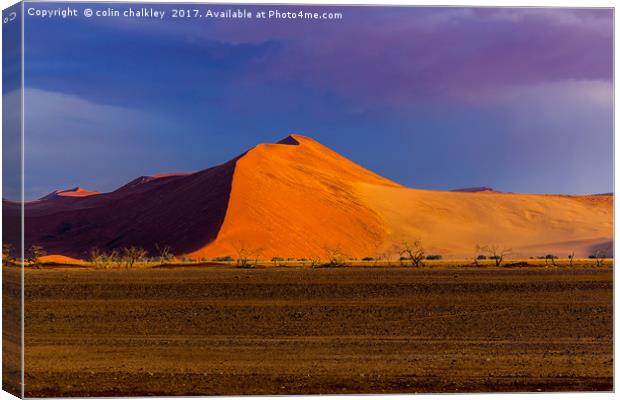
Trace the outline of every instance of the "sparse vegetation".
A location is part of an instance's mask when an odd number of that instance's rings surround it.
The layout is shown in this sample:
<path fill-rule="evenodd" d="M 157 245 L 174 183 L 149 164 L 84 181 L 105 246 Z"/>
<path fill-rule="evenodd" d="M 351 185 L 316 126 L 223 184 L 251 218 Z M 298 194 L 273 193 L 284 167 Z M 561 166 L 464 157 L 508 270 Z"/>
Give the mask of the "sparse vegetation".
<path fill-rule="evenodd" d="M 607 259 L 606 251 L 600 249 L 595 251 L 595 253 L 589 256 L 590 259 L 594 259 L 597 267 L 601 267 L 603 264 L 606 257 Z"/>
<path fill-rule="evenodd" d="M 491 259 L 495 261 L 495 266 L 499 267 L 502 263 L 506 257 L 512 254 L 512 249 L 502 247 L 498 245 L 490 245 L 481 247 L 481 250 L 485 252 L 489 255 L 487 259 Z"/>
<path fill-rule="evenodd" d="M 107 253 L 97 248 L 93 248 L 89 253 L 88 258 L 91 264 L 96 268 L 101 268 L 106 269 L 116 265 L 117 267 L 121 267 L 124 261 L 120 254 L 117 250 L 112 250 L 111 252 Z"/>
<path fill-rule="evenodd" d="M 106 262 L 107 257 L 106 257 L 104 252 L 97 248 L 93 248 L 89 253 L 89 260 L 94 267 L 97 268 L 106 268 Z"/>
<path fill-rule="evenodd" d="M 5 266 L 8 265 L 12 264 L 15 262 L 15 258 L 13 256 L 14 249 L 12 244 L 8 243 L 3 243 L 3 248 L 2 259 Z"/>
<path fill-rule="evenodd" d="M 254 268 L 258 263 L 258 261 L 263 250 L 262 248 L 251 248 L 243 243 L 240 243 L 233 245 L 237 254 L 237 266 L 241 268 Z"/>
<path fill-rule="evenodd" d="M 231 262 L 235 260 L 233 256 L 228 255 L 226 256 L 222 256 L 213 258 L 213 261 L 220 262 Z"/>
<path fill-rule="evenodd" d="M 275 266 L 280 267 L 288 266 L 333 267 L 343 266 L 376 267 L 388 267 L 398 265 L 398 261 L 391 262 L 378 256 L 370 256 L 355 258 L 345 256 L 339 247 L 325 247 L 326 257 L 315 256 L 298 258 L 276 256 L 266 259 L 260 259 L 262 249 L 252 250 L 245 247 L 238 247 L 238 258 L 229 255 L 210 258 L 192 258 L 185 256 L 177 258 L 174 264 L 179 266 L 192 264 L 197 265 L 211 261 L 226 263 L 236 262 L 237 267 L 248 268 Z M 494 246 L 476 246 L 476 253 L 483 251 L 489 254 L 473 254 L 473 265 L 481 267 L 488 265 L 507 267 L 573 266 L 582 267 L 592 266 L 601 267 L 606 265 L 607 251 L 600 249 L 589 256 L 591 263 L 575 258 L 574 252 L 561 259 L 555 253 L 524 258 L 514 257 L 507 259 L 507 255 L 513 254 L 510 249 Z M 150 257 L 147 251 L 141 247 L 133 246 L 107 252 L 98 248 L 94 248 L 84 255 L 83 260 L 96 269 L 121 268 L 134 268 L 138 265 L 145 268 L 160 266 L 172 258 L 169 248 L 155 245 L 158 254 Z M 444 259 L 443 255 L 434 253 L 426 254 L 420 240 L 410 243 L 403 243 L 399 258 L 401 266 L 423 267 L 428 265 L 436 267 L 465 267 L 472 264 L 463 259 Z M 45 263 L 50 265 L 73 264 L 85 264 L 81 261 L 41 261 L 40 257 L 45 254 L 41 246 L 32 246 L 26 254 L 26 265 L 38 267 Z M 9 257 L 10 250 L 5 245 L 3 259 Z"/>
<path fill-rule="evenodd" d="M 555 266 L 556 265 L 555 260 L 559 258 L 558 256 L 552 254 L 548 254 L 544 256 L 545 261 L 545 265 L 549 264 L 547 263 L 549 262 L 553 265 Z"/>
<path fill-rule="evenodd" d="M 484 251 L 483 247 L 478 244 L 476 244 L 473 259 L 473 264 L 475 265 L 479 265 L 479 261 L 484 260 L 486 260 L 487 257 L 483 254 L 480 254 Z"/>
<path fill-rule="evenodd" d="M 571 252 L 572 253 L 568 255 L 569 262 L 569 266 L 571 266 L 572 268 L 574 257 L 574 252 L 575 251 Z"/>
<path fill-rule="evenodd" d="M 416 240 L 411 243 L 404 241 L 400 252 L 401 257 L 401 261 L 407 260 L 411 262 L 412 266 L 419 267 L 424 265 L 423 261 L 425 256 L 425 251 L 420 240 Z"/>
<path fill-rule="evenodd" d="M 274 265 L 280 265 L 286 260 L 282 257 L 273 257 L 271 260 Z"/>
<path fill-rule="evenodd" d="M 159 244 L 155 244 L 155 247 L 158 254 L 159 261 L 162 265 L 163 264 L 170 262 L 174 256 L 172 253 L 171 248 L 168 246 L 160 246 Z"/>
<path fill-rule="evenodd" d="M 316 256 L 309 256 L 308 259 L 311 268 L 314 268 L 320 264 L 320 257 Z"/>
<path fill-rule="evenodd" d="M 148 255 L 148 253 L 145 249 L 135 246 L 131 246 L 123 249 L 123 260 L 125 264 L 126 268 L 131 268 L 138 262 L 143 262 Z"/>
<path fill-rule="evenodd" d="M 37 245 L 31 245 L 28 252 L 28 256 L 27 260 L 28 264 L 36 268 L 40 268 L 40 258 L 46 254 L 45 250 L 41 246 Z"/>
<path fill-rule="evenodd" d="M 333 267 L 346 265 L 345 261 L 346 257 L 342 252 L 339 247 L 335 246 L 331 247 L 329 246 L 324 248 L 327 254 L 328 266 Z"/>

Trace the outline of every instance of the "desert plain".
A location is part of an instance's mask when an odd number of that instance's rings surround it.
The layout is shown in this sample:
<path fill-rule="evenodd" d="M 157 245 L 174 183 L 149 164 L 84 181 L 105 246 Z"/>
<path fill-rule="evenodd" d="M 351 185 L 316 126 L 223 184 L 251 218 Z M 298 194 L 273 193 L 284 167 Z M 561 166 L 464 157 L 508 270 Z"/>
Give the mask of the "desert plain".
<path fill-rule="evenodd" d="M 485 266 L 365 267 L 320 268 L 283 267 L 242 269 L 231 266 L 203 266 L 104 270 L 60 266 L 25 270 L 25 393 L 27 397 L 173 395 L 465 392 L 612 390 L 613 341 L 612 322 L 612 268 L 609 262 L 599 268 L 591 264 L 571 267 L 533 265 L 517 268 Z M 19 278 L 19 268 L 4 268 L 4 281 Z M 5 383 L 12 378 L 5 370 Z"/>

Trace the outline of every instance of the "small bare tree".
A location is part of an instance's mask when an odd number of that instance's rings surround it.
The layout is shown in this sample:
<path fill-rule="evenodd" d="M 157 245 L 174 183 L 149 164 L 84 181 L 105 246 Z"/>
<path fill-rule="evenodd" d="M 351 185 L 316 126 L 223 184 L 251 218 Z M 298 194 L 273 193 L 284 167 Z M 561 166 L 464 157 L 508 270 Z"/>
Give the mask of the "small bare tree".
<path fill-rule="evenodd" d="M 158 254 L 159 261 L 162 265 L 163 264 L 170 262 L 174 256 L 171 251 L 171 248 L 168 246 L 160 246 L 159 244 L 155 244 L 155 247 Z"/>
<path fill-rule="evenodd" d="M 569 262 L 569 266 L 572 267 L 574 258 L 574 251 L 572 251 L 568 256 Z"/>
<path fill-rule="evenodd" d="M 126 268 L 131 268 L 136 264 L 134 263 L 142 261 L 147 257 L 148 253 L 145 249 L 135 246 L 131 246 L 123 249 L 123 257 L 125 264 Z"/>
<path fill-rule="evenodd" d="M 271 260 L 275 267 L 276 266 L 281 266 L 285 265 L 284 263 L 285 259 L 283 257 L 275 256 L 271 258 Z"/>
<path fill-rule="evenodd" d="M 326 246 L 324 249 L 327 255 L 328 263 L 329 261 L 329 266 L 335 267 L 336 266 L 344 266 L 346 257 L 338 246 Z"/>
<path fill-rule="evenodd" d="M 558 258 L 556 255 L 551 254 L 547 254 L 546 256 L 545 254 L 545 265 L 548 265 L 549 259 L 553 266 L 556 266 L 555 260 Z"/>
<path fill-rule="evenodd" d="M 501 247 L 498 245 L 489 245 L 482 248 L 485 252 L 489 254 L 489 258 L 493 259 L 495 262 L 495 266 L 499 267 L 503 263 L 504 258 L 512 254 L 512 249 L 508 248 Z"/>
<path fill-rule="evenodd" d="M 238 256 L 237 259 L 237 266 L 243 268 L 252 268 L 258 264 L 258 261 L 263 251 L 263 248 L 251 248 L 243 243 L 238 243 L 233 245 Z"/>
<path fill-rule="evenodd" d="M 111 252 L 107 254 L 106 261 L 107 265 L 111 265 L 110 266 L 115 263 L 116 267 L 121 268 L 123 264 L 123 255 L 117 250 L 115 249 L 111 251 Z"/>
<path fill-rule="evenodd" d="M 420 240 L 416 240 L 411 243 L 406 241 L 402 241 L 402 247 L 400 253 L 402 259 L 404 257 L 412 263 L 412 266 L 417 267 L 424 265 L 423 260 L 425 255 L 425 251 Z"/>
<path fill-rule="evenodd" d="M 97 268 L 107 268 L 108 264 L 108 255 L 101 251 L 100 249 L 96 248 L 92 248 L 90 252 L 89 253 L 89 257 L 90 261 L 96 269 Z"/>
<path fill-rule="evenodd" d="M 598 267 L 599 267 L 603 266 L 605 258 L 606 258 L 606 251 L 604 250 L 598 249 L 600 250 L 596 250 L 594 254 L 591 256 L 590 257 L 595 259 L 596 265 Z"/>
<path fill-rule="evenodd" d="M 319 256 L 313 255 L 309 257 L 308 256 L 308 260 L 311 268 L 315 268 L 316 267 L 320 264 L 321 260 Z"/>
<path fill-rule="evenodd" d="M 32 245 L 29 249 L 29 256 L 27 260 L 28 263 L 32 266 L 38 268 L 40 268 L 40 258 L 46 254 L 45 250 L 41 246 L 37 245 Z"/>
<path fill-rule="evenodd" d="M 13 256 L 14 248 L 12 244 L 8 243 L 4 243 L 3 246 L 3 250 L 2 257 L 3 263 L 7 266 L 14 263 L 15 262 L 15 258 Z"/>

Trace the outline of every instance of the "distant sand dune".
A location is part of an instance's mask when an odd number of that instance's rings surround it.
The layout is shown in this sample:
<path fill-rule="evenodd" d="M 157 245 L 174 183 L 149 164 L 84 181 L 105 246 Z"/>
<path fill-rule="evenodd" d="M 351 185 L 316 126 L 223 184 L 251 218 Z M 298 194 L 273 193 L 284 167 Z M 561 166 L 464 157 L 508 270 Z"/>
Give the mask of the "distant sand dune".
<path fill-rule="evenodd" d="M 389 231 L 387 238 L 381 247 L 385 250 L 393 243 L 406 239 L 419 238 L 430 252 L 454 258 L 473 257 L 476 245 L 497 245 L 504 248 L 512 248 L 514 256 L 537 256 L 551 253 L 564 258 L 574 250 L 576 257 L 585 257 L 591 254 L 593 248 L 609 242 L 613 234 L 612 197 L 597 201 L 602 198 L 538 195 L 489 193 L 467 193 L 430 191 L 359 184 L 361 198 L 382 216 Z"/>

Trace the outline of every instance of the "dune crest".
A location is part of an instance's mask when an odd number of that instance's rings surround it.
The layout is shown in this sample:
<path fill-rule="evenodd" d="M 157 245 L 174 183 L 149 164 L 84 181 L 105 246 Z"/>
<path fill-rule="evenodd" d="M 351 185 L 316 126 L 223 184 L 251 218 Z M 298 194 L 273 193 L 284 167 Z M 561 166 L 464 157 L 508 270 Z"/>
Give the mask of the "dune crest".
<path fill-rule="evenodd" d="M 91 191 L 78 186 L 74 188 L 65 190 L 57 190 L 45 196 L 40 199 L 53 199 L 59 197 L 84 197 L 96 195 L 101 194 L 96 191 Z"/>
<path fill-rule="evenodd" d="M 92 192 L 79 187 L 65 191 L 57 191 L 37 201 L 26 203 L 26 245 L 39 244 L 52 254 L 85 259 L 92 248 L 107 250 L 134 245 L 143 247 L 155 254 L 157 245 L 170 246 L 175 255 L 196 258 L 209 258 L 229 255 L 235 257 L 241 249 L 261 257 L 324 258 L 335 249 L 347 257 L 356 258 L 389 254 L 395 256 L 400 242 L 420 239 L 428 251 L 449 258 L 473 257 L 475 246 L 495 244 L 512 248 L 515 255 L 526 257 L 552 253 L 563 257 L 574 251 L 577 257 L 587 256 L 594 250 L 609 246 L 613 239 L 613 196 L 539 195 L 500 193 L 486 187 L 460 189 L 456 191 L 436 191 L 407 188 L 366 169 L 307 136 L 292 134 L 273 144 L 260 144 L 226 163 L 193 173 L 160 174 L 140 177 L 109 193 Z M 10 220 L 18 217 L 19 203 L 3 201 L 4 217 Z"/>

